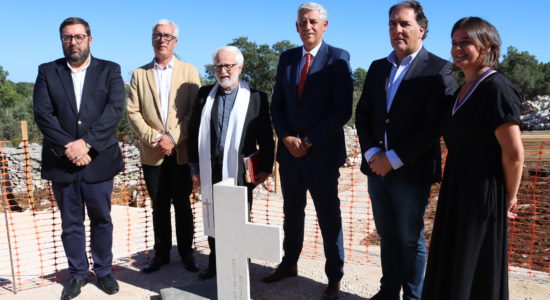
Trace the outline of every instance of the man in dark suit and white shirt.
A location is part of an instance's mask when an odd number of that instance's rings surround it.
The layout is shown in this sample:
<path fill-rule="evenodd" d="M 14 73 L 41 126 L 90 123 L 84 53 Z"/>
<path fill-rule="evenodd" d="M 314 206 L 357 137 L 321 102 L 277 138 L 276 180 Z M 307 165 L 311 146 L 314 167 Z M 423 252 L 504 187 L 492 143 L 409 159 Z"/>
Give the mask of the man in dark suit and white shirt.
<path fill-rule="evenodd" d="M 205 234 L 209 236 L 208 240 L 210 251 L 208 267 L 198 275 L 201 280 L 212 278 L 216 275 L 216 259 L 213 214 L 215 202 L 212 188 L 215 183 L 230 178 L 234 179 L 236 185 L 248 187 L 249 207 L 252 202 L 252 189 L 267 179 L 272 170 L 274 159 L 274 143 L 267 95 L 263 92 L 249 88 L 245 82 L 239 80 L 244 62 L 244 58 L 240 50 L 234 46 L 226 46 L 218 49 L 212 54 L 213 65 L 217 82 L 215 85 L 204 86 L 200 88 L 193 110 L 189 127 L 189 162 L 194 186 L 201 188 L 201 199 L 203 203 L 203 215 Z M 243 158 L 257 152 L 260 159 L 258 167 L 259 171 L 254 182 L 246 183 Z"/>
<path fill-rule="evenodd" d="M 280 165 L 281 184 L 284 200 L 284 256 L 282 262 L 272 274 L 262 279 L 267 283 L 275 282 L 285 278 L 297 275 L 297 264 L 303 244 L 306 195 L 308 190 L 312 196 L 323 238 L 326 260 L 325 271 L 329 281 L 321 299 L 335 299 L 339 296 L 340 282 L 343 275 L 344 256 L 342 227 L 338 189 L 339 168 L 345 163 L 346 154 L 343 127 L 351 116 L 353 87 L 349 62 L 350 57 L 347 51 L 326 44 L 323 40 L 323 35 L 328 26 L 328 17 L 325 8 L 319 4 L 311 2 L 305 2 L 298 9 L 296 28 L 303 43 L 302 47 L 291 49 L 282 53 L 279 61 L 271 107 L 274 127 L 279 140 L 277 158 Z"/>
<path fill-rule="evenodd" d="M 123 162 L 116 132 L 124 107 L 124 88 L 119 65 L 112 62 L 98 59 L 90 55 L 90 48 L 92 37 L 88 23 L 82 19 L 73 17 L 65 19 L 59 28 L 63 51 L 65 57 L 40 66 L 34 90 L 33 99 L 35 121 L 44 135 L 42 157 L 42 178 L 52 181 L 52 188 L 61 214 L 62 226 L 62 241 L 68 261 L 71 280 L 63 290 L 62 299 L 71 299 L 77 296 L 86 283 L 89 267 L 86 250 L 86 241 L 84 223 L 85 207 L 90 220 L 91 250 L 94 271 L 101 287 L 107 294 L 113 294 L 119 291 L 118 283 L 111 273 L 112 259 L 112 236 L 113 226 L 110 214 L 113 177 L 123 169 Z"/>
<path fill-rule="evenodd" d="M 398 299 L 402 286 L 404 299 L 420 299 L 426 258 L 426 244 L 424 238 L 424 214 L 432 183 L 439 180 L 441 175 L 441 157 L 439 145 L 439 122 L 446 97 L 453 93 L 453 78 L 450 63 L 434 55 L 423 48 L 422 41 L 428 32 L 428 23 L 420 3 L 413 1 L 405 1 L 391 7 L 389 13 L 389 33 L 393 50 L 388 57 L 373 62 L 367 74 L 362 94 L 356 110 L 356 125 L 363 157 L 361 169 L 368 177 L 368 189 L 372 204 L 375 223 L 381 242 L 382 275 L 380 291 L 370 299 Z"/>

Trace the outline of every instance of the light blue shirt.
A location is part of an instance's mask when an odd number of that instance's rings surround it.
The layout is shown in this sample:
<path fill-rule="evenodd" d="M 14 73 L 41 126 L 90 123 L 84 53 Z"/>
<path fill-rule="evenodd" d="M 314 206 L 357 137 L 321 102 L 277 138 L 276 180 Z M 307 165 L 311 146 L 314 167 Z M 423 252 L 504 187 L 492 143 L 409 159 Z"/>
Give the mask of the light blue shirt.
<path fill-rule="evenodd" d="M 386 93 L 386 110 L 388 113 L 390 109 L 397 91 L 403 79 L 409 70 L 412 63 L 422 47 L 420 47 L 417 51 L 406 57 L 399 64 L 394 50 L 386 59 L 393 65 L 387 80 Z M 387 131 L 385 134 L 386 155 L 393 169 L 397 169 L 404 165 L 403 163 L 393 149 L 387 149 Z M 383 150 L 378 147 L 372 147 L 365 152 L 365 157 L 368 162 L 377 153 Z"/>

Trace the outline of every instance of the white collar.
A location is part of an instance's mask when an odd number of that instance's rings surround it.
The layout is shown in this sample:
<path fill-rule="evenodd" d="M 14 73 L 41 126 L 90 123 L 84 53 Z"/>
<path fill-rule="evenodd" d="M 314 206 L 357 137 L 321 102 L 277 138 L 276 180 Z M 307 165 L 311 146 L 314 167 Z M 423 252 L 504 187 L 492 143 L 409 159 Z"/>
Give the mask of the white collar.
<path fill-rule="evenodd" d="M 302 57 L 307 53 L 309 53 L 314 57 L 315 57 L 320 48 L 322 44 L 322 41 L 321 43 L 309 51 L 309 52 L 302 46 Z"/>
<path fill-rule="evenodd" d="M 398 63 L 397 57 L 395 51 L 393 51 L 388 55 L 387 60 L 394 65 L 406 65 L 410 64 L 415 58 L 423 47 L 422 44 L 421 46 L 418 50 L 404 58 L 401 62 L 402 63 L 398 64 Z"/>
<path fill-rule="evenodd" d="M 175 57 L 173 55 L 172 58 L 168 64 L 166 65 L 166 69 L 168 68 L 171 68 L 172 70 L 175 61 Z M 154 65 L 154 68 L 162 70 L 164 70 L 165 68 L 161 67 L 161 66 L 157 61 L 155 57 L 153 61 Z"/>
<path fill-rule="evenodd" d="M 87 61 L 80 70 L 77 70 L 71 66 L 71 65 L 67 60 L 67 65 L 71 71 L 73 73 L 77 73 L 85 71 L 89 66 L 91 62 L 91 55 L 89 55 L 87 59 Z"/>

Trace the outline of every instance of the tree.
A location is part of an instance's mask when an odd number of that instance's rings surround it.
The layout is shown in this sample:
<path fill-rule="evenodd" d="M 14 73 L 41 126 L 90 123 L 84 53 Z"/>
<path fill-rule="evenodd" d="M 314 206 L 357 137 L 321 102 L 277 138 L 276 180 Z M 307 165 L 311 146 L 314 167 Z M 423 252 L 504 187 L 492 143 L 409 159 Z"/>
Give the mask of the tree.
<path fill-rule="evenodd" d="M 347 124 L 351 126 L 355 123 L 355 110 L 360 97 L 362 93 L 363 87 L 367 73 L 367 72 L 364 68 L 358 67 L 353 71 L 352 76 L 354 89 L 353 96 L 353 112 L 351 117 Z"/>
<path fill-rule="evenodd" d="M 535 56 L 531 55 L 526 51 L 520 53 L 517 48 L 510 46 L 507 50 L 507 54 L 503 56 L 503 60 L 499 67 L 499 71 L 509 78 L 512 83 L 525 98 L 531 98 L 537 94 L 537 86 L 541 86 L 541 81 L 543 81 L 542 67 L 537 60 Z"/>
<path fill-rule="evenodd" d="M 354 94 L 357 94 L 358 98 L 361 95 L 367 72 L 364 68 L 358 67 L 353 73 L 352 75 L 354 88 Z"/>
<path fill-rule="evenodd" d="M 277 42 L 271 47 L 267 44 L 257 45 L 256 43 L 249 41 L 247 37 L 240 37 L 233 40 L 229 45 L 238 47 L 241 51 L 244 57 L 244 61 L 243 70 L 241 74 L 241 79 L 249 84 L 253 88 L 266 92 L 270 99 L 272 93 L 275 81 L 276 70 L 280 54 L 288 49 L 295 47 L 295 45 L 286 40 Z M 211 63 L 205 66 L 206 82 L 211 84 L 215 82 L 215 74 Z"/>
<path fill-rule="evenodd" d="M 125 108 L 118 126 L 117 131 L 119 133 L 129 133 L 133 132 L 133 131 L 129 123 L 127 109 L 126 111 L 126 106 Z M 130 85 L 126 83 L 124 84 L 125 88 L 125 99 L 127 99 L 129 94 L 130 86 Z"/>
<path fill-rule="evenodd" d="M 538 95 L 550 95 L 550 63 L 545 63 L 547 64 L 543 64 L 539 65 L 541 70 L 541 80 L 538 81 L 535 86 L 535 93 Z"/>
<path fill-rule="evenodd" d="M 29 139 L 34 140 L 40 138 L 41 134 L 34 121 L 32 106 L 32 95 L 34 84 L 26 82 L 15 83 L 7 79 L 9 73 L 0 66 L 0 140 L 4 141 L 9 140 L 16 140 L 21 138 L 20 121 L 26 120 L 28 124 Z"/>
<path fill-rule="evenodd" d="M 0 66 L 0 88 L 3 87 L 4 84 L 7 78 L 7 77 L 9 74 L 8 72 L 4 70 L 2 66 Z"/>

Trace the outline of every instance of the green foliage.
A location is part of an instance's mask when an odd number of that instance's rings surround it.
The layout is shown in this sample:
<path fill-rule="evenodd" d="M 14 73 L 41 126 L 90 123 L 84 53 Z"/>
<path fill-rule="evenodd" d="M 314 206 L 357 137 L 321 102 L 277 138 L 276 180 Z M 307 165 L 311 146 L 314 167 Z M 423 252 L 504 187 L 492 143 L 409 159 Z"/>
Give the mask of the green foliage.
<path fill-rule="evenodd" d="M 543 70 L 543 65 L 539 63 L 535 56 L 529 54 L 527 51 L 519 52 L 517 48 L 511 46 L 507 48 L 508 54 L 503 56 L 503 60 L 499 67 L 500 72 L 510 79 L 511 81 L 524 97 L 531 98 L 541 91 L 537 91 L 537 87 L 541 86 L 541 82 L 544 77 L 542 72 Z"/>
<path fill-rule="evenodd" d="M 351 126 L 355 123 L 355 111 L 356 107 L 361 95 L 365 79 L 367 74 L 367 70 L 363 69 L 365 68 L 358 67 L 352 74 L 354 90 L 353 97 L 353 111 L 352 116 L 348 122 L 346 123 Z"/>
<path fill-rule="evenodd" d="M 7 77 L 9 74 L 8 72 L 4 70 L 2 66 L 0 66 L 0 86 L 1 88 L 4 84 L 7 78 Z"/>
<path fill-rule="evenodd" d="M 360 97 L 363 87 L 367 72 L 364 68 L 358 67 L 353 73 L 352 75 L 354 88 L 354 94 L 357 94 L 357 97 Z"/>
<path fill-rule="evenodd" d="M 539 66 L 541 70 L 541 78 L 535 85 L 535 91 L 536 95 L 550 95 L 550 62 L 543 64 L 539 64 Z"/>
<path fill-rule="evenodd" d="M 265 44 L 259 45 L 254 42 L 249 41 L 247 37 L 240 37 L 233 40 L 229 45 L 238 47 L 241 51 L 244 57 L 244 61 L 243 70 L 241 74 L 241 79 L 249 84 L 253 88 L 266 92 L 270 99 L 272 93 L 275 81 L 276 70 L 280 54 L 286 50 L 295 47 L 295 45 L 286 40 L 277 42 L 272 46 Z M 205 83 L 212 84 L 216 81 L 212 63 L 205 66 Z"/>
<path fill-rule="evenodd" d="M 126 107 L 126 105 L 118 127 L 117 130 L 118 133 L 126 133 L 133 132 L 128 120 L 128 116 L 127 112 Z M 129 84 L 125 84 L 125 99 L 126 99 L 125 103 L 126 103 L 129 93 L 130 88 Z"/>
<path fill-rule="evenodd" d="M 32 101 L 33 83 L 24 82 L 14 83 L 6 78 L 10 74 L 0 66 L 0 140 L 4 141 L 21 139 L 21 130 L 20 121 L 27 120 L 29 139 L 33 140 L 41 138 L 41 134 L 34 122 L 32 107 Z"/>

